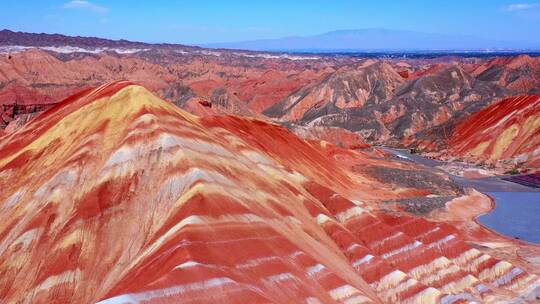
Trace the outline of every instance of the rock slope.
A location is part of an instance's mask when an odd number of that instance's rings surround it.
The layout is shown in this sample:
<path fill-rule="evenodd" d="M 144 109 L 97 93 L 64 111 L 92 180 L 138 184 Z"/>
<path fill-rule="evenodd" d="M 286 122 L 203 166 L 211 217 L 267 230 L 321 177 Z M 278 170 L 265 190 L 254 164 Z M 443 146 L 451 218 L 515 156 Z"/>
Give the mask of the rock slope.
<path fill-rule="evenodd" d="M 315 141 L 301 140 L 282 127 L 256 120 L 227 116 L 196 117 L 160 99 L 141 86 L 122 81 L 83 91 L 65 100 L 13 133 L 0 138 L 0 296 L 7 303 L 137 303 L 141 302 L 238 303 L 454 303 L 512 301 L 529 294 L 540 285 L 539 277 L 522 263 L 501 259 L 466 244 L 471 237 L 463 227 L 410 215 L 398 216 L 382 212 L 375 200 L 432 194 L 431 190 L 385 184 L 362 173 L 362 167 L 371 166 L 416 170 L 412 164 L 396 163 Z"/>

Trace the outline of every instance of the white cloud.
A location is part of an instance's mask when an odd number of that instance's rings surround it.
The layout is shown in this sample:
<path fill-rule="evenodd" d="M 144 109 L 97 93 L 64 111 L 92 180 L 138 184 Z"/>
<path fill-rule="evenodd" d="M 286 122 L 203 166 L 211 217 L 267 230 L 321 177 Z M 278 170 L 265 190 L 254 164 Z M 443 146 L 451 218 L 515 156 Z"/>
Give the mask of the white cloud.
<path fill-rule="evenodd" d="M 68 2 L 63 5 L 63 8 L 68 9 L 79 9 L 92 11 L 98 13 L 107 13 L 108 9 L 104 7 L 85 0 L 73 0 L 69 2 Z"/>
<path fill-rule="evenodd" d="M 505 9 L 507 11 L 511 12 L 528 10 L 532 9 L 537 8 L 539 7 L 539 3 L 518 3 L 516 4 L 511 4 L 506 6 Z"/>

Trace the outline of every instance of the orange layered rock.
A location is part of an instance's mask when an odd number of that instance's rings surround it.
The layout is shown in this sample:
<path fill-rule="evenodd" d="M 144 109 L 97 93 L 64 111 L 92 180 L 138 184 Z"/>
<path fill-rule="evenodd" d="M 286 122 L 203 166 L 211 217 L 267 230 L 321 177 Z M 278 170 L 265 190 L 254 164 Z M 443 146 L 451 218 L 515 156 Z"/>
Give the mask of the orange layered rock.
<path fill-rule="evenodd" d="M 5 105 L 15 104 L 23 106 L 26 106 L 34 104 L 51 104 L 55 102 L 51 97 L 31 90 L 23 86 L 15 84 L 9 84 L 4 87 L 0 93 L 0 104 Z"/>
<path fill-rule="evenodd" d="M 19 117 L 20 115 L 41 112 L 51 107 L 55 102 L 51 97 L 44 95 L 20 85 L 10 83 L 2 88 L 0 91 L 0 127 L 4 128 L 11 122 Z"/>
<path fill-rule="evenodd" d="M 394 216 L 381 211 L 376 199 L 402 197 L 414 189 L 401 189 L 380 182 L 353 168 L 364 165 L 395 166 L 403 170 L 413 169 L 414 165 L 374 159 L 365 154 L 319 142 L 300 139 L 282 127 L 257 120 L 227 116 L 194 116 L 157 97 L 142 87 L 128 82 L 116 82 L 72 96 L 33 120 L 22 128 L 0 139 L 0 271 L 0 298 L 7 303 L 131 303 L 135 302 L 246 303 L 447 303 L 512 301 L 540 286 L 540 279 L 526 268 L 491 256 L 467 245 L 468 235 L 455 226 L 410 215 Z"/>
<path fill-rule="evenodd" d="M 490 106 L 466 119 L 458 125 L 451 139 L 451 146 L 450 153 L 464 157 L 470 160 L 492 162 L 505 161 L 526 166 L 530 168 L 540 168 L 540 95 L 514 97 L 503 100 Z"/>
<path fill-rule="evenodd" d="M 298 121 L 310 117 L 314 118 L 336 109 L 360 108 L 369 102 L 379 104 L 391 99 L 399 86 L 404 83 L 404 79 L 388 63 L 372 60 L 367 60 L 360 64 L 350 67 L 343 67 L 317 83 L 305 87 L 267 109 L 264 113 L 288 121 Z"/>

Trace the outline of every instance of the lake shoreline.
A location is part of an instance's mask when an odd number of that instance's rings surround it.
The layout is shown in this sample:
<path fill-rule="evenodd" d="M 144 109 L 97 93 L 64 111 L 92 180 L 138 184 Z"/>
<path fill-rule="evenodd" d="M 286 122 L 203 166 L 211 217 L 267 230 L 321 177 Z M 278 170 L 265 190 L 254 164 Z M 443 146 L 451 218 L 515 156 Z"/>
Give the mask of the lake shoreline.
<path fill-rule="evenodd" d="M 531 245 L 540 246 L 540 239 L 535 238 L 535 230 L 540 230 L 535 228 L 527 229 L 519 229 L 520 225 L 514 225 L 505 222 L 501 225 L 495 224 L 502 219 L 512 220 L 513 217 L 508 215 L 509 212 L 504 212 L 510 207 L 504 204 L 511 204 L 510 208 L 519 210 L 523 209 L 523 206 L 515 205 L 517 203 L 508 202 L 501 198 L 496 197 L 497 194 L 511 194 L 507 192 L 497 192 L 487 193 L 483 192 L 481 193 L 490 198 L 491 204 L 490 211 L 476 216 L 475 221 L 481 225 L 503 236 L 518 242 L 525 243 Z M 518 192 L 511 195 L 518 197 L 529 195 L 537 196 L 531 200 L 527 200 L 524 204 L 531 207 L 531 204 L 540 204 L 540 193 L 534 192 Z M 500 211 L 500 215 L 496 213 Z M 523 217 L 519 217 L 520 220 Z"/>
<path fill-rule="evenodd" d="M 489 225 L 483 217 L 489 216 L 494 217 L 494 212 L 501 211 L 499 208 L 501 203 L 493 193 L 507 193 L 512 196 L 518 197 L 532 193 L 540 195 L 540 189 L 526 186 L 506 180 L 507 175 L 492 176 L 479 178 L 469 178 L 462 176 L 455 175 L 443 169 L 446 166 L 456 165 L 451 162 L 426 159 L 422 155 L 412 154 L 406 150 L 388 148 L 384 147 L 383 150 L 394 155 L 399 161 L 410 162 L 444 172 L 452 179 L 452 181 L 464 189 L 472 189 L 480 193 L 488 198 L 490 203 L 488 210 L 483 210 L 479 213 L 474 215 L 470 218 L 474 223 L 496 235 L 520 245 L 540 247 L 540 243 L 529 239 L 523 236 L 526 232 L 521 232 L 521 236 L 511 235 L 520 233 L 507 233 L 503 232 L 507 227 L 498 229 L 493 225 Z"/>

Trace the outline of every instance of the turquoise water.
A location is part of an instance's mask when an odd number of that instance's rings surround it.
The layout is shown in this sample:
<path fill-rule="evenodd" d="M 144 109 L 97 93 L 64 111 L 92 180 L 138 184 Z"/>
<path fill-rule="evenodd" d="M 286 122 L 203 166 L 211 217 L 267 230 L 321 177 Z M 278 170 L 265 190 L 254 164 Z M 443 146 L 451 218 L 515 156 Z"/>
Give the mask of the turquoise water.
<path fill-rule="evenodd" d="M 529 242 L 540 244 L 540 192 L 488 192 L 487 194 L 495 198 L 496 204 L 496 208 L 489 213 L 481 216 L 478 219 L 482 224 L 507 236 L 512 238 L 516 237 Z"/>

